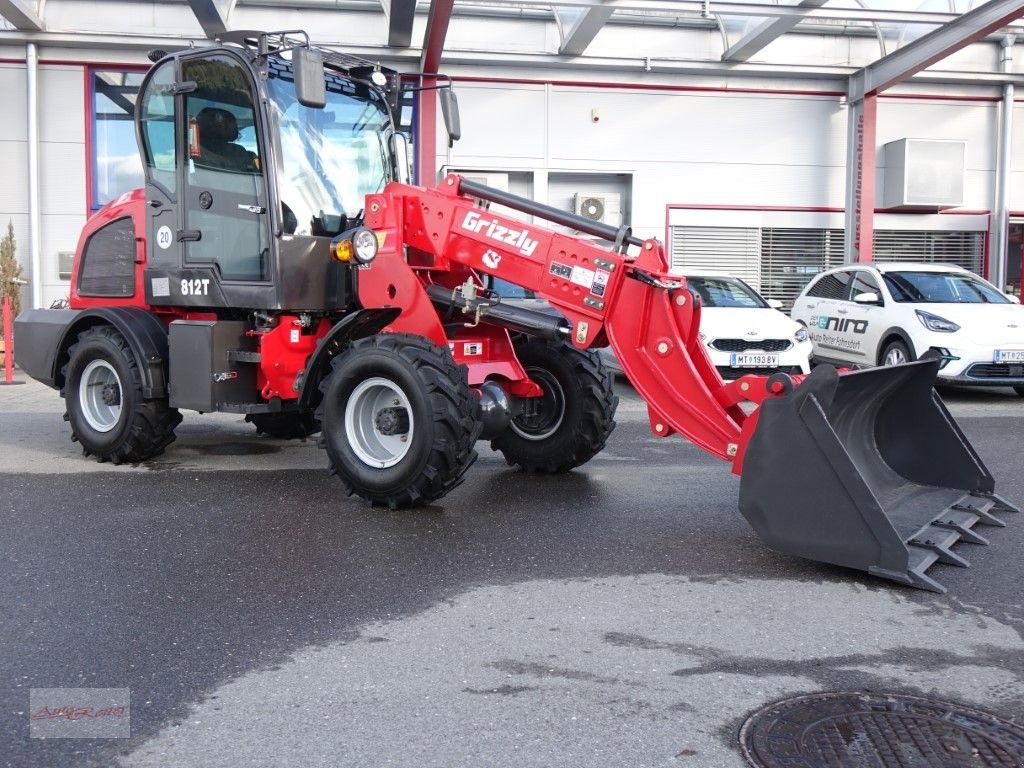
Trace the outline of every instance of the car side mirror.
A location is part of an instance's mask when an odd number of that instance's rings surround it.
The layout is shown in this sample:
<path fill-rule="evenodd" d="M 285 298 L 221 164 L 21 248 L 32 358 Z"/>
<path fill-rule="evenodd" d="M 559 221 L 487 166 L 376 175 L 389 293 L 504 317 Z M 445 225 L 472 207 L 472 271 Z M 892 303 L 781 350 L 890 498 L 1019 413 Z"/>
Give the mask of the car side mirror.
<path fill-rule="evenodd" d="M 783 304 L 780 300 L 774 299 L 767 299 L 766 302 L 769 307 L 776 310 L 782 310 Z"/>
<path fill-rule="evenodd" d="M 1016 304 L 1021 304 L 1021 299 L 1016 294 L 1004 294 L 1009 301 Z"/>
<path fill-rule="evenodd" d="M 860 304 L 868 304 L 879 305 L 881 304 L 881 300 L 878 294 L 874 292 L 864 292 L 854 297 L 853 302 Z"/>

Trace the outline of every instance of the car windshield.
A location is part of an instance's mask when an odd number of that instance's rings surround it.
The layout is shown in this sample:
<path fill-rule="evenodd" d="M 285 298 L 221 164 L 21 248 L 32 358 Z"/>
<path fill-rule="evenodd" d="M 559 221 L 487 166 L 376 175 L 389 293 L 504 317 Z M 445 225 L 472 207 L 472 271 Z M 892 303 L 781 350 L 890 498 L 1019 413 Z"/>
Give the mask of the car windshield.
<path fill-rule="evenodd" d="M 689 288 L 701 298 L 703 306 L 707 307 L 730 308 L 767 308 L 768 306 L 764 299 L 751 288 L 739 279 L 715 277 L 686 277 Z"/>
<path fill-rule="evenodd" d="M 322 109 L 307 108 L 297 102 L 293 82 L 274 70 L 267 85 L 282 154 L 279 186 L 286 232 L 297 234 L 333 235 L 361 216 L 366 195 L 379 192 L 392 176 L 388 147 L 392 126 L 389 112 L 381 94 L 365 85 L 330 76 L 327 83 L 326 106 Z"/>
<path fill-rule="evenodd" d="M 902 303 L 994 303 L 1003 304 L 1010 303 L 1008 298 L 991 285 L 972 274 L 959 272 L 909 271 L 884 273 L 883 278 L 894 301 Z"/>

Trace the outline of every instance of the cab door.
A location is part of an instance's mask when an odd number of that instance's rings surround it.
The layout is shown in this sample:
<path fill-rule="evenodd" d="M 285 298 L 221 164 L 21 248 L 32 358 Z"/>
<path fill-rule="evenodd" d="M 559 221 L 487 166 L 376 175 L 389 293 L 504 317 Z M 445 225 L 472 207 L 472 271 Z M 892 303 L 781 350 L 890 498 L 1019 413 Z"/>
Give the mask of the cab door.
<path fill-rule="evenodd" d="M 255 90 L 247 68 L 229 54 L 222 53 L 181 58 L 181 80 L 196 85 L 184 94 L 183 111 L 186 125 L 184 150 L 187 154 L 182 183 L 183 244 L 182 303 L 219 305 L 212 292 L 219 287 L 228 306 L 267 307 L 260 294 L 274 295 L 271 279 L 269 211 Z M 217 285 L 204 281 L 210 272 Z"/>
<path fill-rule="evenodd" d="M 169 271 L 178 269 L 182 263 L 183 247 L 177 236 L 181 227 L 178 206 L 179 184 L 178 112 L 175 92 L 176 80 L 176 62 L 169 60 L 159 65 L 149 74 L 140 91 L 138 110 L 139 135 L 145 172 L 145 184 L 148 250 L 145 289 L 148 304 L 172 304 Z"/>

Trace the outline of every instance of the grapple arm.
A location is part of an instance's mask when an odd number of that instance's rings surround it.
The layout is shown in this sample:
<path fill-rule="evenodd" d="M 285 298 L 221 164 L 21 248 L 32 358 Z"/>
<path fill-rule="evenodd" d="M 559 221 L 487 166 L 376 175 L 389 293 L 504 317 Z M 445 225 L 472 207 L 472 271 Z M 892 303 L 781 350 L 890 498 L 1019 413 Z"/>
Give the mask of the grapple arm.
<path fill-rule="evenodd" d="M 708 358 L 699 336 L 700 308 L 682 278 L 671 276 L 661 243 L 521 198 L 449 175 L 436 190 L 393 184 L 367 200 L 367 225 L 386 234 L 383 254 L 358 286 L 363 306 L 383 306 L 406 297 L 397 329 L 444 336 L 421 287 L 408 294 L 413 270 L 423 283 L 436 283 L 454 291 L 483 272 L 529 289 L 544 298 L 568 320 L 571 343 L 583 348 L 610 344 L 629 380 L 647 403 L 652 431 L 661 438 L 676 433 L 731 464 L 740 477 L 740 510 L 764 541 L 781 552 L 861 570 L 911 586 L 944 591 L 925 571 L 935 562 L 963 566 L 968 562 L 950 548 L 958 541 L 986 543 L 973 527 L 1003 525 L 993 513 L 1016 509 L 995 495 L 992 476 L 933 391 L 939 359 L 840 375 L 830 366 L 820 366 L 808 376 L 747 376 L 725 383 Z M 541 228 L 485 207 L 485 203 L 497 204 L 565 226 L 612 243 L 602 249 L 586 239 Z M 756 408 L 740 408 L 742 401 L 754 402 Z"/>
<path fill-rule="evenodd" d="M 664 437 L 677 433 L 716 456 L 738 463 L 743 454 L 744 424 L 750 417 L 737 405 L 744 400 L 758 401 L 768 393 L 766 377 L 751 376 L 726 384 L 708 358 L 698 336 L 700 309 L 682 278 L 671 276 L 661 243 L 633 237 L 627 228 L 616 228 L 473 183 L 453 174 L 433 190 L 394 184 L 368 199 L 368 226 L 396 231 L 396 241 L 409 247 L 408 263 L 422 272 L 425 280 L 455 287 L 471 273 L 489 274 L 536 292 L 568 319 L 570 342 L 581 348 L 610 345 L 630 382 L 647 402 L 653 434 Z M 480 201 L 501 205 L 580 231 L 607 242 L 604 248 L 590 240 L 537 227 L 482 205 Z"/>

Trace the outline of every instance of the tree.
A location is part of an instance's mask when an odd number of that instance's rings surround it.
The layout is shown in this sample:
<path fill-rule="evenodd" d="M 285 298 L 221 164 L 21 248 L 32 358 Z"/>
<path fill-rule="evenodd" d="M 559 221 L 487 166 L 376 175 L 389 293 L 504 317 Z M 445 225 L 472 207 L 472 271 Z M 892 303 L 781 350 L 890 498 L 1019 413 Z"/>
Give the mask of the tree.
<path fill-rule="evenodd" d="M 12 316 L 16 317 L 21 312 L 21 285 L 24 280 L 21 266 L 16 258 L 16 243 L 14 235 L 13 223 L 9 221 L 6 233 L 0 240 L 0 301 L 6 297 L 11 298 Z"/>

